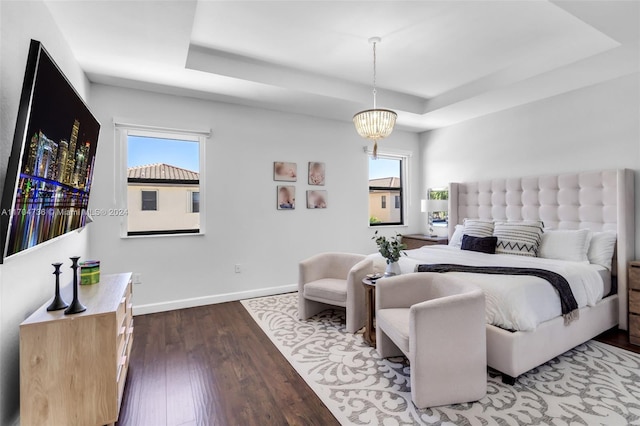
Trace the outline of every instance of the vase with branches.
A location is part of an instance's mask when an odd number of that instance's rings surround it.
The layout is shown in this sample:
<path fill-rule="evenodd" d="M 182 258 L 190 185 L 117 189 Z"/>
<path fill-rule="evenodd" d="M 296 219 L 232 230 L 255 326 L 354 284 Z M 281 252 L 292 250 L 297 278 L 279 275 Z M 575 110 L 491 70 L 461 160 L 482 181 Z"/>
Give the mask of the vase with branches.
<path fill-rule="evenodd" d="M 407 255 L 404 251 L 407 247 L 406 245 L 401 242 L 402 235 L 398 233 L 394 236 L 389 238 L 378 234 L 377 230 L 372 238 L 376 242 L 380 254 L 386 259 L 387 267 L 385 272 L 385 276 L 399 275 L 400 271 L 398 261 L 402 255 Z"/>

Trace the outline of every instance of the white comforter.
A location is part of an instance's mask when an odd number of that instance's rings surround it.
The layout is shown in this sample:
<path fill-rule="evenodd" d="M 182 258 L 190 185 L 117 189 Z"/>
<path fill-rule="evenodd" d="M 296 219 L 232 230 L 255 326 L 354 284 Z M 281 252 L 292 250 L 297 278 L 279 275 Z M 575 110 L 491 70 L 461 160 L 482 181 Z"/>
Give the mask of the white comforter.
<path fill-rule="evenodd" d="M 523 276 L 475 274 L 452 272 L 448 274 L 460 276 L 482 288 L 486 296 L 486 322 L 510 330 L 526 331 L 535 329 L 538 324 L 561 315 L 561 307 L 558 293 L 548 281 L 537 277 Z M 413 272 L 417 264 L 440 263 L 461 264 L 475 266 L 497 266 L 539 268 L 558 273 L 568 281 L 579 307 L 593 306 L 603 297 L 604 285 L 597 266 L 591 264 L 548 259 L 499 254 L 490 255 L 442 245 L 424 247 L 414 250 L 408 250 L 399 262 L 402 274 Z M 376 269 L 384 268 L 384 259 L 379 255 L 370 255 L 375 261 Z"/>

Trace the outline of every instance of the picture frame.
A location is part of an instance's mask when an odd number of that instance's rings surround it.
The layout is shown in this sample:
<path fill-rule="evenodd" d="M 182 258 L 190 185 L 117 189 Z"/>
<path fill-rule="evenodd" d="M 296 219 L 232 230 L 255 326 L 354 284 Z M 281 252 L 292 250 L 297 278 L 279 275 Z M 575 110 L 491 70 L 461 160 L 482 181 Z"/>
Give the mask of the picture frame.
<path fill-rule="evenodd" d="M 297 163 L 293 162 L 286 162 L 278 161 L 273 163 L 273 180 L 276 181 L 297 182 Z"/>
<path fill-rule="evenodd" d="M 308 184 L 316 186 L 325 186 L 325 162 L 308 162 Z"/>
<path fill-rule="evenodd" d="M 276 200 L 277 202 L 277 210 L 295 210 L 295 192 L 296 188 L 292 185 L 278 185 L 277 188 Z"/>
<path fill-rule="evenodd" d="M 327 209 L 327 196 L 328 190 L 307 190 L 306 196 L 307 200 L 307 209 Z"/>

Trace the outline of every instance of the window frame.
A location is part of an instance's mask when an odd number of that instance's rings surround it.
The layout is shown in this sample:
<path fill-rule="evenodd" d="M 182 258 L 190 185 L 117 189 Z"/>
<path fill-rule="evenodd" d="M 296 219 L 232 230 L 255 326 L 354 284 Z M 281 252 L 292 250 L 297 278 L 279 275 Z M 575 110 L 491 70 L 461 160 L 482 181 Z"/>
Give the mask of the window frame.
<path fill-rule="evenodd" d="M 387 208 L 386 195 L 381 195 L 380 200 L 381 198 L 381 209 L 385 209 Z M 370 189 L 371 191 L 371 186 Z"/>
<path fill-rule="evenodd" d="M 115 138 L 120 142 L 114 144 L 114 157 L 120 159 L 116 163 L 114 173 L 114 192 L 113 196 L 114 202 L 118 209 L 128 211 L 128 180 L 127 176 L 128 152 L 128 136 L 135 136 L 164 139 L 171 139 L 196 142 L 199 144 L 199 171 L 198 192 L 200 193 L 199 226 L 198 230 L 128 231 L 128 215 L 121 216 L 120 229 L 120 237 L 124 239 L 133 238 L 166 237 L 177 237 L 182 236 L 205 235 L 206 231 L 206 211 L 205 207 L 206 195 L 206 169 L 205 165 L 206 141 L 211 135 L 211 130 L 189 130 L 134 124 L 114 118 Z M 158 209 L 160 201 L 158 193 L 156 206 Z"/>
<path fill-rule="evenodd" d="M 426 192 L 427 200 L 432 199 L 449 200 L 449 187 L 438 187 L 436 188 L 428 188 Z M 433 212 L 427 212 L 428 217 L 430 221 L 432 227 L 437 228 L 448 228 L 449 222 L 448 215 L 448 211 L 446 211 L 446 220 L 443 222 L 433 222 Z M 432 195 L 434 193 L 441 193 L 442 195 L 446 195 L 446 198 L 433 198 Z"/>
<path fill-rule="evenodd" d="M 390 227 L 408 227 L 406 210 L 410 203 L 409 197 L 410 192 L 409 183 L 409 165 L 412 154 L 409 152 L 378 151 L 377 159 L 387 159 L 400 161 L 400 222 L 386 222 L 374 223 L 368 222 L 369 228 Z M 370 171 L 368 166 L 373 156 L 371 149 L 365 146 L 364 151 L 367 155 L 368 178 L 370 175 Z M 376 187 L 369 186 L 369 195 L 372 190 L 388 190 L 391 188 L 385 187 Z M 371 212 L 368 206 L 368 213 L 367 218 L 371 218 Z"/>

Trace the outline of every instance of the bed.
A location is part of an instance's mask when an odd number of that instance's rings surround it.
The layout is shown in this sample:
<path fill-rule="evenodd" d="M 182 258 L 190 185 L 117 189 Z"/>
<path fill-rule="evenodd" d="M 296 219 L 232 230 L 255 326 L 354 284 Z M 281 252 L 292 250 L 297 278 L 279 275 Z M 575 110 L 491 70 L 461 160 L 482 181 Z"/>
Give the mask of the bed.
<path fill-rule="evenodd" d="M 576 299 L 588 299 L 579 301 L 579 318 L 567 324 L 559 313 L 540 315 L 535 324 L 522 327 L 501 327 L 487 323 L 487 364 L 503 374 L 503 381 L 513 383 L 517 377 L 607 330 L 617 325 L 622 329 L 627 329 L 627 263 L 634 258 L 634 204 L 633 171 L 626 169 L 533 177 L 500 179 L 466 183 L 451 183 L 449 187 L 449 239 L 453 237 L 455 225 L 463 224 L 465 217 L 490 221 L 543 221 L 545 229 L 564 230 L 588 229 L 594 232 L 613 231 L 618 235 L 610 270 L 594 267 L 589 271 L 589 265 L 582 265 L 583 271 L 577 275 L 590 276 L 600 275 L 600 284 L 584 287 L 590 295 L 576 294 Z M 424 249 L 408 251 L 409 256 L 404 260 L 403 273 L 417 263 L 446 262 L 451 247 L 429 247 Z M 551 264 L 544 266 L 544 260 L 541 268 L 552 270 L 564 267 Z M 572 283 L 571 287 L 574 293 L 582 291 Z M 486 256 L 520 257 L 507 254 Z M 564 271 L 563 275 L 571 275 L 574 271 Z"/>
<path fill-rule="evenodd" d="M 475 267 L 489 267 L 535 268 L 554 272 L 566 278 L 578 308 L 597 305 L 611 290 L 610 271 L 601 265 L 535 257 L 516 256 L 507 254 L 488 254 L 464 250 L 459 247 L 440 245 L 438 246 L 427 246 L 413 250 L 406 250 L 407 256 L 399 260 L 401 274 L 414 272 L 417 265 L 448 264 L 457 264 Z M 563 314 L 558 292 L 550 283 L 543 278 L 528 275 L 516 276 L 510 274 L 496 275 L 459 272 L 448 272 L 480 287 L 486 295 L 486 323 L 506 330 L 519 331 L 533 331 L 540 325 Z"/>

